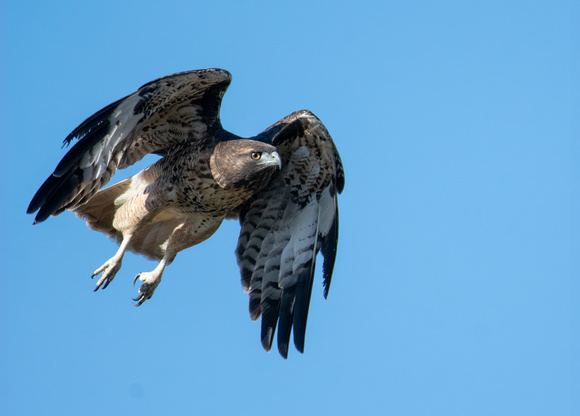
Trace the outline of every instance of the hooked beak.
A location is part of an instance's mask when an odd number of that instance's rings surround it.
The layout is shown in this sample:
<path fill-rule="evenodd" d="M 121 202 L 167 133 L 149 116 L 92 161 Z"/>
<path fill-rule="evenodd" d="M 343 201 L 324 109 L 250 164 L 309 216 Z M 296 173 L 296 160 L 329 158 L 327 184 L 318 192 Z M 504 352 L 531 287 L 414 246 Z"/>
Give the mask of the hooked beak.
<path fill-rule="evenodd" d="M 281 157 L 277 151 L 274 151 L 270 153 L 263 153 L 262 157 L 261 163 L 266 164 L 269 166 L 277 166 L 279 170 L 280 168 L 281 170 L 282 164 Z"/>

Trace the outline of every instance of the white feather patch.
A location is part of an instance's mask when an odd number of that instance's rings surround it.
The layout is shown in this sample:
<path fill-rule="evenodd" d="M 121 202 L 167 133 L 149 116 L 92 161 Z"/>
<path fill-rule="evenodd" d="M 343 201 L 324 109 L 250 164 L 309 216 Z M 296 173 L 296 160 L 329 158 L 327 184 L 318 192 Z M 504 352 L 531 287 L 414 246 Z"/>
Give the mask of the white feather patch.
<path fill-rule="evenodd" d="M 110 124 L 110 128 L 108 133 L 84 155 L 78 166 L 83 170 L 83 181 L 86 183 L 90 182 L 101 176 L 106 171 L 117 148 L 130 131 L 132 131 L 140 119 L 140 117 L 133 114 L 133 110 L 138 103 L 142 98 L 135 94 L 128 97 L 120 103 L 117 109 L 109 119 Z"/>
<path fill-rule="evenodd" d="M 310 247 L 314 242 L 314 238 L 316 233 L 318 210 L 318 201 L 312 200 L 304 209 L 300 210 L 294 218 L 286 220 L 291 224 L 290 231 L 291 237 L 282 253 L 279 285 L 281 288 L 290 287 L 296 284 L 298 275 L 296 273 L 300 268 L 312 258 L 312 251 Z"/>

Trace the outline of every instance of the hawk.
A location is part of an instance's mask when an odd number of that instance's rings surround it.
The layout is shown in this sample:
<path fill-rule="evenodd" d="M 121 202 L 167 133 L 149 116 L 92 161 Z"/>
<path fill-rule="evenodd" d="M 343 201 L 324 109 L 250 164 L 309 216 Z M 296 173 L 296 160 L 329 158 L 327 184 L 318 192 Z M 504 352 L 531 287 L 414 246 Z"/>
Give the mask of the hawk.
<path fill-rule="evenodd" d="M 250 317 L 255 321 L 261 316 L 261 342 L 266 351 L 270 351 L 276 330 L 278 351 L 286 359 L 292 330 L 296 349 L 303 353 L 307 318 L 317 254 L 321 251 L 323 256 L 323 295 L 327 296 L 335 261 L 338 238 L 338 215 L 337 196 L 344 188 L 344 172 L 339 154 L 331 137 L 320 120 L 308 110 L 292 113 L 252 138 L 242 138 L 223 129 L 219 113 L 222 98 L 231 81 L 230 73 L 221 69 L 205 69 L 183 72 L 163 77 L 146 84 L 133 93 L 101 109 L 78 126 L 63 140 L 66 146 L 78 139 L 33 197 L 26 213 L 36 213 L 34 224 L 39 223 L 68 209 L 86 222 L 89 228 L 103 233 L 115 240 L 119 246 L 117 253 L 94 272 L 92 277 L 100 275 L 95 291 L 110 284 L 121 267 L 124 254 L 128 250 L 159 262 L 153 271 L 138 273 L 135 279 L 142 282 L 135 300 L 137 307 L 150 299 L 160 282 L 165 268 L 174 260 L 178 252 L 202 242 L 211 236 L 225 219 L 239 219 L 241 229 L 235 254 L 241 274 L 242 289 L 249 294 Z M 131 177 L 101 190 L 116 172 L 137 162 L 149 153 L 162 156 L 157 162 Z"/>

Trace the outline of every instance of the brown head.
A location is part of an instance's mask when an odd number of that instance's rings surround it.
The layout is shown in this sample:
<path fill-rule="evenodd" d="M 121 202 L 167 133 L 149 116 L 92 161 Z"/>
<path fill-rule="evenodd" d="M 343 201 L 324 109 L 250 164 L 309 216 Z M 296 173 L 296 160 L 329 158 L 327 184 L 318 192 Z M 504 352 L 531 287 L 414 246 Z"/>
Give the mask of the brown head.
<path fill-rule="evenodd" d="M 210 166 L 212 174 L 219 186 L 225 189 L 236 187 L 243 187 L 257 192 L 263 188 L 271 178 L 281 167 L 281 158 L 276 148 L 271 145 L 257 141 L 245 139 L 226 141 L 217 144 L 210 159 Z"/>

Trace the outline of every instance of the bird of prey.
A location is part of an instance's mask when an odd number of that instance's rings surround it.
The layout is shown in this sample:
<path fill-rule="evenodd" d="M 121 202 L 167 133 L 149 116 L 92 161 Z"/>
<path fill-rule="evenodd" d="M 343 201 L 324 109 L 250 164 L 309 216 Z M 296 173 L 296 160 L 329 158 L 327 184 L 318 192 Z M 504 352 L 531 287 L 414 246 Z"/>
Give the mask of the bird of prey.
<path fill-rule="evenodd" d="M 66 146 L 78 139 L 33 197 L 27 212 L 36 213 L 35 224 L 69 209 L 87 222 L 88 228 L 105 233 L 119 244 L 117 253 L 94 272 L 93 277 L 100 275 L 95 291 L 107 287 L 121 267 L 124 254 L 128 250 L 159 262 L 153 271 L 139 273 L 135 279 L 142 282 L 135 300 L 137 306 L 150 299 L 161 280 L 165 267 L 171 263 L 179 252 L 209 238 L 226 218 L 239 219 L 241 229 L 235 254 L 241 274 L 242 287 L 249 295 L 250 316 L 255 321 L 261 316 L 261 342 L 266 351 L 270 351 L 276 329 L 278 350 L 286 359 L 292 330 L 296 349 L 303 353 L 305 332 L 317 254 L 321 251 L 323 256 L 323 295 L 327 296 L 335 261 L 338 237 L 338 215 L 337 196 L 344 188 L 344 173 L 340 157 L 333 141 L 321 121 L 307 109 L 292 113 L 254 137 L 244 139 L 223 129 L 219 113 L 222 98 L 231 81 L 230 73 L 221 69 L 203 69 L 173 74 L 147 83 L 135 92 L 107 106 L 85 120 L 64 139 Z M 125 168 L 142 159 L 148 153 L 162 156 L 158 161 L 135 175 L 102 190 L 117 170 Z"/>

